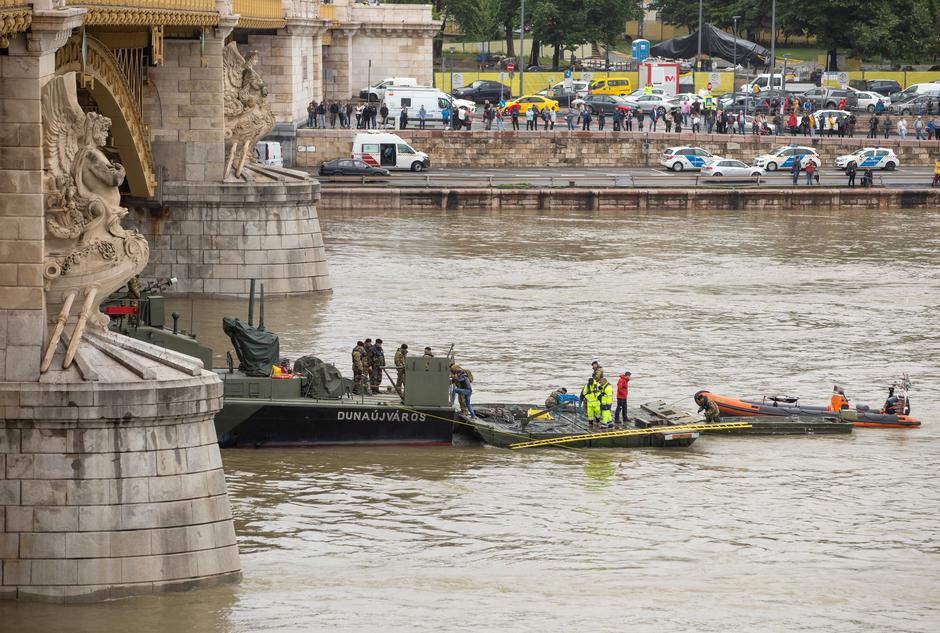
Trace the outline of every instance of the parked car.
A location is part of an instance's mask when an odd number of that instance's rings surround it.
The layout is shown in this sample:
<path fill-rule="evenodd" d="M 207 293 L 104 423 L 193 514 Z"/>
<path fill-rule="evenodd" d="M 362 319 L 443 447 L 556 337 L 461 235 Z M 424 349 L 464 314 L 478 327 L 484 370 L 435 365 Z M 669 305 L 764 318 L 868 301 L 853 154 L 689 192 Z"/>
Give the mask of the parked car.
<path fill-rule="evenodd" d="M 758 167 L 753 167 L 748 165 L 742 161 L 738 160 L 715 157 L 704 165 L 701 169 L 701 175 L 719 177 L 755 177 L 764 175 L 764 170 Z"/>
<path fill-rule="evenodd" d="M 701 169 L 707 162 L 716 157 L 708 151 L 700 147 L 682 146 L 665 148 L 660 158 L 659 163 L 672 171 L 695 170 Z"/>
<path fill-rule="evenodd" d="M 940 94 L 940 84 L 934 83 L 918 83 L 908 87 L 899 93 L 892 93 L 890 96 L 892 103 L 900 102 L 912 99 L 918 96 L 925 95 L 936 95 Z"/>
<path fill-rule="evenodd" d="M 632 85 L 630 79 L 626 78 L 617 78 L 615 79 L 599 79 L 592 82 L 589 88 L 589 92 L 593 94 L 604 94 L 622 96 L 628 95 L 632 90 Z"/>
<path fill-rule="evenodd" d="M 910 115 L 921 115 L 919 114 L 933 115 L 940 112 L 940 95 L 926 95 L 921 95 L 896 103 L 892 103 L 887 109 L 891 114 Z"/>
<path fill-rule="evenodd" d="M 391 77 L 383 80 L 370 87 L 360 90 L 358 98 L 372 102 L 378 102 L 382 100 L 387 89 L 394 87 L 417 87 L 417 79 L 406 77 Z"/>
<path fill-rule="evenodd" d="M 867 80 L 865 90 L 877 93 L 883 96 L 890 96 L 891 94 L 901 92 L 902 88 L 899 82 L 894 80 L 875 79 L 877 80 Z"/>
<path fill-rule="evenodd" d="M 352 175 L 359 176 L 390 176 L 389 170 L 384 168 L 370 166 L 361 160 L 353 159 L 336 159 L 322 163 L 318 171 L 320 176 L 333 176 L 337 175 L 342 176 Z"/>
<path fill-rule="evenodd" d="M 516 99 L 506 102 L 504 111 L 510 111 L 514 106 L 518 106 L 519 113 L 524 115 L 527 110 L 533 106 L 537 106 L 540 112 L 546 108 L 557 111 L 559 110 L 558 102 L 554 100 L 541 95 L 527 95 Z"/>
<path fill-rule="evenodd" d="M 477 103 L 482 103 L 486 101 L 493 103 L 497 103 L 501 97 L 507 100 L 512 99 L 511 89 L 497 81 L 485 80 L 476 80 L 466 86 L 454 89 L 451 94 L 455 97 L 461 99 L 471 100 Z"/>
<path fill-rule="evenodd" d="M 833 109 L 837 107 L 843 99 L 845 99 L 847 108 L 856 108 L 858 100 L 855 92 L 850 90 L 826 88 L 819 87 L 809 90 L 802 95 L 801 101 L 805 103 L 807 101 L 813 104 L 814 109 Z"/>
<path fill-rule="evenodd" d="M 656 109 L 661 117 L 667 111 L 679 106 L 679 102 L 668 96 L 663 94 L 650 94 L 637 97 L 625 97 L 624 100 L 629 107 L 642 110 L 645 112 L 651 112 Z"/>
<path fill-rule="evenodd" d="M 834 118 L 834 122 L 837 126 L 839 121 L 849 117 L 851 113 L 844 110 L 830 110 L 818 110 L 813 112 L 816 130 L 826 130 L 825 122 L 831 114 Z"/>
<path fill-rule="evenodd" d="M 593 114 L 603 112 L 606 114 L 613 114 L 616 109 L 625 109 L 629 108 L 629 104 L 621 97 L 607 94 L 590 94 L 580 101 L 588 106 Z"/>
<path fill-rule="evenodd" d="M 766 171 L 775 171 L 778 169 L 791 169 L 796 158 L 800 157 L 802 170 L 809 162 L 813 162 L 817 168 L 821 165 L 821 161 L 816 150 L 811 147 L 790 145 L 776 148 L 769 153 L 757 156 L 754 161 L 754 166 L 760 168 L 766 169 Z"/>
<path fill-rule="evenodd" d="M 890 103 L 890 99 L 876 92 L 866 91 L 851 89 L 856 94 L 857 100 L 856 110 L 866 110 L 869 112 L 874 112 L 878 103 L 881 102 L 886 108 Z"/>
<path fill-rule="evenodd" d="M 556 101 L 561 105 L 570 106 L 572 101 L 578 98 L 579 93 L 586 94 L 588 87 L 588 82 L 577 80 L 572 82 L 572 89 L 566 89 L 564 82 L 560 82 L 551 87 L 536 93 L 539 95 Z"/>
<path fill-rule="evenodd" d="M 874 169 L 883 169 L 888 171 L 892 171 L 898 167 L 900 162 L 894 151 L 890 149 L 877 147 L 863 147 L 847 155 L 836 157 L 835 164 L 838 169 L 845 169 L 852 164 L 857 168 L 865 169 L 869 168 Z"/>

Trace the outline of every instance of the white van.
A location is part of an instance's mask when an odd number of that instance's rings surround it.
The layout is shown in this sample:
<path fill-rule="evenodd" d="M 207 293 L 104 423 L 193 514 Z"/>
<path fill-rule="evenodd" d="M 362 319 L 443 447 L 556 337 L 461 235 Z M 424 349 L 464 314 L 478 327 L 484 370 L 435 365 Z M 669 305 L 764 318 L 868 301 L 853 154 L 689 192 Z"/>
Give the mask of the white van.
<path fill-rule="evenodd" d="M 360 160 L 373 167 L 382 167 L 388 169 L 409 169 L 415 172 L 419 172 L 430 167 L 430 161 L 427 154 L 416 150 L 398 135 L 382 131 L 370 131 L 363 133 L 357 133 L 354 138 L 351 157 Z"/>
<path fill-rule="evenodd" d="M 418 86 L 417 79 L 408 77 L 394 77 L 387 78 L 370 87 L 360 90 L 359 99 L 375 102 L 381 101 L 387 89 L 391 87 L 395 87 Z"/>
<path fill-rule="evenodd" d="M 452 109 L 454 101 L 451 96 L 433 87 L 392 87 L 385 91 L 384 102 L 389 111 L 389 118 L 397 125 L 402 109 L 407 107 L 410 124 L 414 126 L 418 125 L 418 112 L 423 104 L 426 112 L 426 121 L 442 121 L 442 109 Z"/>
<path fill-rule="evenodd" d="M 796 92 L 802 93 L 817 87 L 814 83 L 802 83 L 794 81 L 784 81 L 785 77 L 780 74 L 775 73 L 773 77 L 773 86 L 770 85 L 771 77 L 769 73 L 758 74 L 754 79 L 747 83 L 740 86 L 738 90 L 749 94 L 753 93 L 755 85 L 759 88 L 761 93 L 765 92 L 771 89 L 775 91 L 785 90 L 792 93 Z"/>

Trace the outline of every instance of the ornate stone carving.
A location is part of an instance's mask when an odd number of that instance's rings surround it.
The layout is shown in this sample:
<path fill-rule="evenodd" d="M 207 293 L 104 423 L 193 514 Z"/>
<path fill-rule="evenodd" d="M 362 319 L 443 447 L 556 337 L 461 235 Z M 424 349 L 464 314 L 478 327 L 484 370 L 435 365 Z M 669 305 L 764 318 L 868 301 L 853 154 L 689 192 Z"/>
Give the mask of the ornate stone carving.
<path fill-rule="evenodd" d="M 249 159 L 254 160 L 253 145 L 270 132 L 275 127 L 275 118 L 267 101 L 268 92 L 264 82 L 254 67 L 258 59 L 258 53 L 253 51 L 243 58 L 235 42 L 230 42 L 225 48 L 223 54 L 224 78 L 224 104 L 225 126 L 224 135 L 228 157 L 225 170 L 225 177 L 241 178 L 244 165 Z"/>
<path fill-rule="evenodd" d="M 64 367 L 70 366 L 88 319 L 94 326 L 105 327 L 108 319 L 97 311 L 98 302 L 122 286 L 146 265 L 149 255 L 148 242 L 135 230 L 127 231 L 120 225 L 128 210 L 120 206 L 120 187 L 126 176 L 121 163 L 112 162 L 102 149 L 108 141 L 111 120 L 97 113 L 83 111 L 76 100 L 76 73 L 68 73 L 56 77 L 44 86 L 42 93 L 42 117 L 44 132 L 44 179 L 46 226 L 44 269 L 47 311 L 60 307 L 55 328 L 41 366 L 42 372 L 46 371 L 70 317 L 71 305 L 78 295 L 84 296 L 84 303 L 71 334 Z"/>

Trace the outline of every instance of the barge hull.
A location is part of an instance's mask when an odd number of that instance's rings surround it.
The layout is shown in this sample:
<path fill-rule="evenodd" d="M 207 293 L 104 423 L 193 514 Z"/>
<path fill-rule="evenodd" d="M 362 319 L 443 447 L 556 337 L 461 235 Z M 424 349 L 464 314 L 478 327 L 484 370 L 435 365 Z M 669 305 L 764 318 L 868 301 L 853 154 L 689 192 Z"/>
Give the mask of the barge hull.
<path fill-rule="evenodd" d="M 243 401 L 226 398 L 223 409 L 216 417 L 216 429 L 220 444 L 224 447 L 279 447 L 290 446 L 303 447 L 357 445 L 451 445 L 453 437 L 455 411 L 447 408 L 433 408 L 406 410 L 395 407 L 370 408 L 336 404 L 313 404 L 309 402 Z"/>

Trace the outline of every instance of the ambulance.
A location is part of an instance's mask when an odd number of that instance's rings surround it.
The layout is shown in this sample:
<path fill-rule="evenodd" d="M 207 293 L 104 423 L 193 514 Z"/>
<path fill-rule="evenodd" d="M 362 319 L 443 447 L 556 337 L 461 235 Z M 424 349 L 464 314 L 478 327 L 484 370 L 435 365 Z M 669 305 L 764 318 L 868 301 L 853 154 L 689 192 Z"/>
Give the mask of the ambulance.
<path fill-rule="evenodd" d="M 392 169 L 404 170 L 409 169 L 415 172 L 420 172 L 429 168 L 431 163 L 427 154 L 414 149 L 403 139 L 398 135 L 378 130 L 361 133 L 357 133 L 354 138 L 351 157 L 362 161 L 371 166 Z"/>

